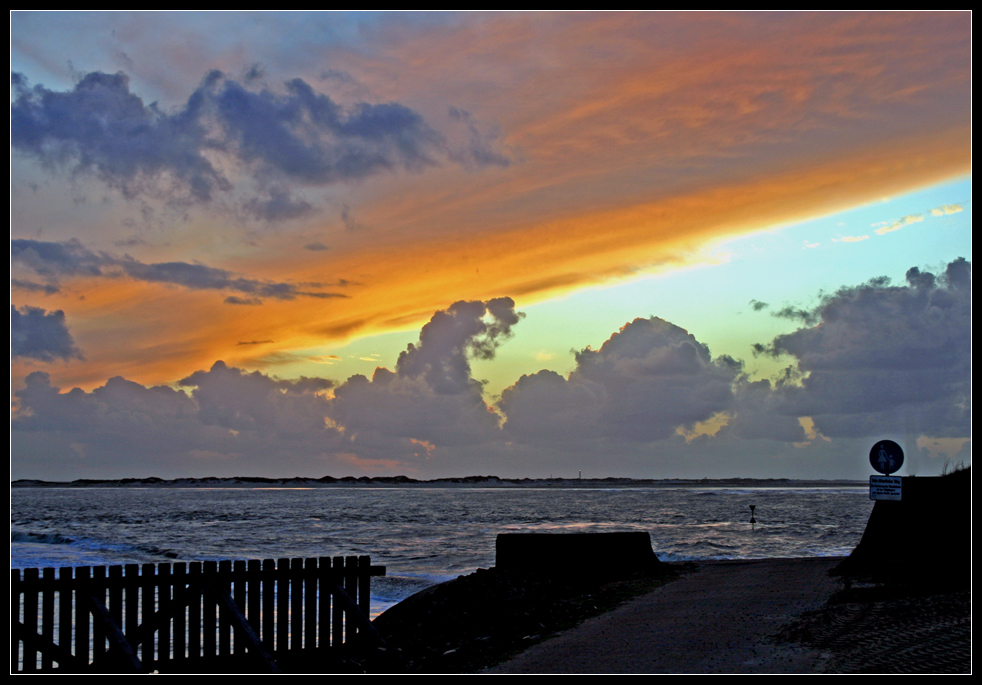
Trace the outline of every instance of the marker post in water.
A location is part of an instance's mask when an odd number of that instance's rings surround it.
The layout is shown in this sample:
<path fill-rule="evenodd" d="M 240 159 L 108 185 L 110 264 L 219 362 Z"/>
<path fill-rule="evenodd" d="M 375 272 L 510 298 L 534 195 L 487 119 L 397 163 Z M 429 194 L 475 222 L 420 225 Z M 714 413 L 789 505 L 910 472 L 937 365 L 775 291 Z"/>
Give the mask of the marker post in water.
<path fill-rule="evenodd" d="M 903 450 L 896 442 L 889 440 L 883 440 L 876 443 L 870 450 L 869 461 L 872 468 L 882 474 L 882 476 L 870 476 L 870 484 L 869 499 L 874 500 L 889 500 L 900 501 L 902 497 L 902 477 L 890 475 L 902 467 L 904 460 Z"/>
<path fill-rule="evenodd" d="M 753 531 L 756 521 L 754 515 L 755 505 L 749 505 L 749 507 L 751 511 L 751 517 L 750 522 L 752 525 L 752 529 Z"/>

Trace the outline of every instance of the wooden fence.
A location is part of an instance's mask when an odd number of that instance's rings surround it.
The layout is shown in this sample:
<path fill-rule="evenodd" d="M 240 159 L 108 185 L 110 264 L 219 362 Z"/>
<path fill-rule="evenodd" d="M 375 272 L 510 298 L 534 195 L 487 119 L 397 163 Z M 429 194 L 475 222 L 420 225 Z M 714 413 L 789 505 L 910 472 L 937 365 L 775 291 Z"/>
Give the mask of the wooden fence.
<path fill-rule="evenodd" d="M 302 653 L 329 652 L 345 645 L 379 639 L 369 620 L 370 577 L 384 575 L 385 567 L 371 566 L 369 556 L 336 558 L 259 560 L 11 570 L 11 672 L 63 671 L 70 672 L 100 671 L 163 672 L 226 670 L 279 670 L 277 661 Z"/>

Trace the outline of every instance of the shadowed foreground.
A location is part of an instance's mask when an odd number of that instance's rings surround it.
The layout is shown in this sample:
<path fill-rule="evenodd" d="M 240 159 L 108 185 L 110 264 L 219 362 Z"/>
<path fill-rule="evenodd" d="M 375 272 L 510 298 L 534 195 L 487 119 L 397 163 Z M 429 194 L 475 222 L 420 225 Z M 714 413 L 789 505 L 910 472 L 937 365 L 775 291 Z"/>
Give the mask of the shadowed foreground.
<path fill-rule="evenodd" d="M 425 591 L 392 613 L 378 618 L 375 624 L 390 642 L 385 669 L 390 672 L 595 673 L 961 673 L 970 671 L 970 594 L 968 589 L 926 585 L 851 585 L 828 574 L 842 558 L 813 558 L 706 562 L 674 568 L 671 574 L 595 586 L 570 584 L 483 570 Z"/>
<path fill-rule="evenodd" d="M 843 589 L 843 581 L 831 578 L 828 573 L 841 559 L 829 558 L 715 562 L 701 564 L 698 571 L 550 640 L 490 670 L 503 673 L 970 673 L 971 627 L 969 590 L 943 585 L 871 585 Z"/>
<path fill-rule="evenodd" d="M 778 644 L 770 639 L 779 627 L 801 612 L 820 608 L 840 586 L 827 575 L 840 558 L 702 562 L 696 571 L 647 595 L 632 600 L 611 613 L 587 621 L 574 630 L 532 648 L 520 656 L 492 670 L 505 673 L 752 673 L 773 672 L 794 673 L 821 672 L 823 659 L 818 652 L 789 643 Z"/>

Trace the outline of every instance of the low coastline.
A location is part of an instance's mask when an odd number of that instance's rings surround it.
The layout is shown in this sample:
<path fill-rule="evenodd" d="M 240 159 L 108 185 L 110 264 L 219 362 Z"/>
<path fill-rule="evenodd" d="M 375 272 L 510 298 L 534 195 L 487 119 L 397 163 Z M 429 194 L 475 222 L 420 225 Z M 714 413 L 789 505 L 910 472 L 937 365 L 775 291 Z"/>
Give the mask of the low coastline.
<path fill-rule="evenodd" d="M 864 487 L 868 482 L 859 480 L 801 480 L 782 478 L 667 479 L 597 478 L 502 478 L 495 476 L 469 476 L 423 480 L 400 476 L 358 477 L 349 476 L 338 478 L 327 476 L 316 478 L 212 477 L 164 479 L 155 477 L 112 479 L 78 479 L 71 481 L 48 481 L 36 479 L 20 479 L 11 481 L 10 488 L 36 487 L 41 488 L 315 488 L 358 487 L 385 488 L 556 488 L 569 489 L 626 488 L 719 487 L 773 488 Z"/>

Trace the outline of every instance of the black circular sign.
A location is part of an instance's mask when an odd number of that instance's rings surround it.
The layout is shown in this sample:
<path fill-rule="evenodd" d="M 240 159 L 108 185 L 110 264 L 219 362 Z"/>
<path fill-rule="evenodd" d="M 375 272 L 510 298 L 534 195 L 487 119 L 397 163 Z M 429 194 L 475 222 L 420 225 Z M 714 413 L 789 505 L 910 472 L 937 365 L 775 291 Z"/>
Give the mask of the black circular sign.
<path fill-rule="evenodd" d="M 889 475 L 899 470 L 904 462 L 904 456 L 902 448 L 895 442 L 890 440 L 883 440 L 876 443 L 870 451 L 869 460 L 873 469 L 885 475 Z"/>

